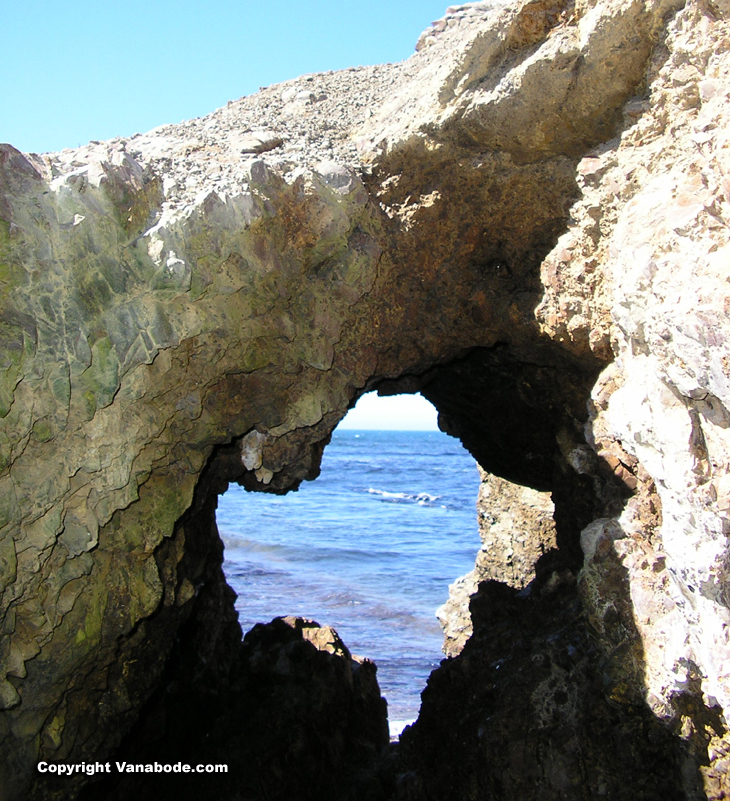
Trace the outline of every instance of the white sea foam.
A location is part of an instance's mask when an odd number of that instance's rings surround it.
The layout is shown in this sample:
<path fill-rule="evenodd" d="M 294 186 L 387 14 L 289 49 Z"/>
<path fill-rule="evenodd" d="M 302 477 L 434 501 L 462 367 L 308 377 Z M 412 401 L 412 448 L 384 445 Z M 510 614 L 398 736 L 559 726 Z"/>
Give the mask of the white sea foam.
<path fill-rule="evenodd" d="M 408 497 L 405 493 L 400 492 L 398 493 L 394 493 L 383 490 L 372 488 L 367 489 L 367 493 L 377 495 L 384 498 L 405 499 Z"/>
<path fill-rule="evenodd" d="M 415 493 L 395 492 L 391 492 L 370 487 L 367 491 L 368 493 L 376 496 L 386 501 L 397 502 L 413 502 L 419 505 L 424 506 L 430 505 L 441 499 L 440 496 L 436 496 L 425 492 Z"/>
<path fill-rule="evenodd" d="M 405 728 L 415 722 L 412 718 L 408 720 L 389 720 L 389 730 L 391 743 L 393 741 L 397 741 Z"/>

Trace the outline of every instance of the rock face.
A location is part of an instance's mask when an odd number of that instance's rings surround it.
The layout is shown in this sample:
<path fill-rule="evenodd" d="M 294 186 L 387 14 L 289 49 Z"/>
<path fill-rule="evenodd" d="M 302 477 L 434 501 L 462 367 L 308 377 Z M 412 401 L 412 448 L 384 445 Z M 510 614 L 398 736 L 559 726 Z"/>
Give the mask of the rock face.
<path fill-rule="evenodd" d="M 534 584 L 532 593 L 522 595 L 502 584 L 484 582 L 470 604 L 475 632 L 457 658 L 447 660 L 429 677 L 418 722 L 401 736 L 398 774 L 393 798 L 423 800 L 450 798 L 566 799 L 599 798 L 672 799 L 703 798 L 696 784 L 697 769 L 669 732 L 639 699 L 618 699 L 606 692 L 606 664 L 596 646 L 594 633 L 582 616 L 581 605 L 567 576 L 562 580 Z"/>
<path fill-rule="evenodd" d="M 444 631 L 445 640 L 443 649 L 447 656 L 457 656 L 473 632 L 469 603 L 481 583 L 487 581 L 498 581 L 516 589 L 524 589 L 535 577 L 535 567 L 540 557 L 555 547 L 554 508 L 548 494 L 515 484 L 480 470 L 480 487 L 477 500 L 477 514 L 482 545 L 478 553 L 474 570 L 449 586 L 449 599 L 436 613 Z"/>
<path fill-rule="evenodd" d="M 556 546 L 537 561 L 535 582 L 520 592 L 485 584 L 472 603 L 474 634 L 462 653 L 433 675 L 421 715 L 377 792 L 413 798 L 430 786 L 474 798 L 722 798 L 730 789 L 725 715 L 730 708 L 728 577 L 730 330 L 727 316 L 730 198 L 728 147 L 729 8 L 725 0 L 598 0 L 591 2 L 524 0 L 456 5 L 420 39 L 418 52 L 404 64 L 304 77 L 230 104 L 202 120 L 42 157 L 0 145 L 0 600 L 0 798 L 74 797 L 83 782 L 52 786 L 36 772 L 36 762 L 105 761 L 127 748 L 131 731 L 172 744 L 186 704 L 162 703 L 181 689 L 202 731 L 214 731 L 216 716 L 235 696 L 241 668 L 240 633 L 220 565 L 223 551 L 215 526 L 216 497 L 232 480 L 256 491 L 284 492 L 315 476 L 332 429 L 364 390 L 423 392 L 439 408 L 441 428 L 460 438 L 488 473 L 553 496 Z M 508 565 L 498 581 L 516 580 Z"/>
<path fill-rule="evenodd" d="M 257 625 L 246 634 L 228 679 L 225 697 L 216 693 L 214 686 L 196 687 L 184 671 L 174 677 L 163 694 L 152 700 L 143 724 L 135 728 L 120 749 L 118 759 L 133 764 L 174 763 L 228 765 L 228 772 L 214 776 L 127 774 L 101 777 L 101 781 L 87 786 L 81 795 L 85 799 L 152 799 L 171 796 L 192 800 L 212 791 L 216 797 L 278 799 L 309 798 L 367 798 L 379 789 L 378 775 L 370 769 L 389 741 L 386 704 L 380 695 L 374 663 L 352 656 L 334 629 L 303 618 L 288 617 Z M 164 724 L 170 719 L 176 722 L 174 730 Z"/>

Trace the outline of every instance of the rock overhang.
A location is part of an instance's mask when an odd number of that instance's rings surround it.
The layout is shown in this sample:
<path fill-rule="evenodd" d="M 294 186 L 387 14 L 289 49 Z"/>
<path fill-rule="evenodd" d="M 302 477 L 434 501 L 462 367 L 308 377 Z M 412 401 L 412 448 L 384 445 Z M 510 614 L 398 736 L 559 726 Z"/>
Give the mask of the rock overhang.
<path fill-rule="evenodd" d="M 654 199 L 655 217 L 683 174 L 711 175 L 681 191 L 708 194 L 692 206 L 677 195 L 675 221 L 662 235 L 676 253 L 694 253 L 708 285 L 698 305 L 714 314 L 724 242 L 719 225 L 702 227 L 703 214 L 725 215 L 713 139 L 696 140 L 721 120 L 726 100 L 710 83 L 725 69 L 720 48 L 681 83 L 659 61 L 688 58 L 691 19 L 721 42 L 724 12 L 679 6 L 647 3 L 552 4 L 534 1 L 513 6 L 478 3 L 452 9 L 421 43 L 419 53 L 404 64 L 307 77 L 232 104 L 202 120 L 51 156 L 26 156 L 5 145 L 0 154 L 0 264 L 3 280 L 2 481 L 2 601 L 6 624 L 3 748 L 27 775 L 38 754 L 108 754 L 160 677 L 176 629 L 195 614 L 201 587 L 219 587 L 215 537 L 208 537 L 215 494 L 231 479 L 266 491 L 284 491 L 315 475 L 328 436 L 361 391 L 408 375 L 436 397 L 445 425 L 463 437 L 495 473 L 555 492 L 561 546 L 576 567 L 580 530 L 607 511 L 619 515 L 626 491 L 595 489 L 590 451 L 615 480 L 655 487 L 673 522 L 661 536 L 675 567 L 686 561 L 681 540 L 700 528 L 701 552 L 687 573 L 665 588 L 667 622 L 683 593 L 693 610 L 668 625 L 672 654 L 707 671 L 707 697 L 725 699 L 722 651 L 723 517 L 711 504 L 724 502 L 723 325 L 687 307 L 681 327 L 662 305 L 662 332 L 643 309 L 672 282 L 673 261 L 649 257 L 639 212 L 642 187 Z M 505 371 L 515 382 L 512 427 L 528 420 L 545 443 L 516 455 L 484 434 L 482 395 L 505 413 L 511 403 L 494 390 Z M 678 135 L 709 150 L 698 165 L 680 162 L 659 192 L 645 176 L 666 169 L 654 142 L 667 143 L 663 108 L 673 108 Z M 638 501 L 620 518 L 632 547 L 610 536 L 632 572 L 639 608 L 647 578 L 634 541 L 657 542 L 657 521 L 643 516 Z M 687 676 L 655 654 L 650 664 L 652 707 L 667 718 Z M 263 442 L 249 469 L 242 446 L 256 434 Z M 712 587 L 699 612 L 685 585 Z M 362 92 L 373 112 L 341 100 L 344 90 Z M 594 389 L 589 412 L 584 408 L 598 373 L 615 355 L 620 359 Z M 689 507 L 683 495 L 689 476 L 699 477 Z M 159 651 L 145 645 L 146 629 L 158 631 Z M 228 643 L 236 626 L 227 617 L 219 641 Z M 717 332 L 712 342 L 693 332 L 695 323 Z M 684 353 L 694 353 L 704 371 L 687 369 Z M 95 676 L 86 698 L 78 685 L 81 676 Z M 687 438 L 656 435 L 658 422 Z M 454 393 L 461 370 L 468 391 Z M 645 106 L 625 102 L 646 91 Z M 708 259 L 698 253 L 697 241 L 707 241 Z"/>

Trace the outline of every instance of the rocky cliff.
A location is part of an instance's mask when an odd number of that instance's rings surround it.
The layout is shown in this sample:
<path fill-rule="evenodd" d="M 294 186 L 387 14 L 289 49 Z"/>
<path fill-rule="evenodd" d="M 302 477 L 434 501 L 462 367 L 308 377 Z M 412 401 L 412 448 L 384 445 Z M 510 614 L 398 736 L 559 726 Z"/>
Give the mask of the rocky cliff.
<path fill-rule="evenodd" d="M 245 661 L 215 525 L 216 497 L 233 480 L 255 491 L 284 492 L 315 476 L 329 434 L 364 390 L 421 392 L 439 408 L 441 428 L 460 438 L 488 473 L 553 496 L 556 546 L 537 561 L 535 581 L 520 592 L 486 582 L 471 604 L 475 633 L 460 656 L 446 663 L 428 684 L 421 717 L 368 792 L 408 798 L 722 798 L 730 789 L 725 715 L 730 707 L 728 646 L 729 374 L 727 289 L 730 171 L 728 131 L 729 7 L 726 0 L 526 0 L 454 6 L 420 38 L 415 56 L 402 64 L 303 77 L 232 103 L 201 120 L 43 157 L 0 145 L 0 619 L 0 798 L 75 797 L 84 781 L 49 786 L 36 771 L 36 762 L 104 761 L 130 747 L 130 740 L 169 743 L 186 719 L 181 698 L 200 711 L 194 725 L 212 731 L 234 697 Z"/>

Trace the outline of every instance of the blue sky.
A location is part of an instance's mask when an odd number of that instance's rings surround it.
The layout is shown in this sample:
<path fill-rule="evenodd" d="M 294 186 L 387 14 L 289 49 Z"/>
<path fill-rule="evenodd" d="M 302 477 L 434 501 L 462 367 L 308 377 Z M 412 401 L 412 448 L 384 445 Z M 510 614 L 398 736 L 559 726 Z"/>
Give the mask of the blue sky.
<path fill-rule="evenodd" d="M 3 3 L 0 57 L 0 140 L 25 151 L 45 152 L 149 130 L 154 127 L 204 115 L 232 100 L 256 92 L 258 88 L 306 73 L 403 60 L 412 54 L 419 33 L 444 14 L 448 0 L 383 0 L 326 2 L 225 0 L 125 0 L 124 4 L 92 0 L 19 1 Z"/>

